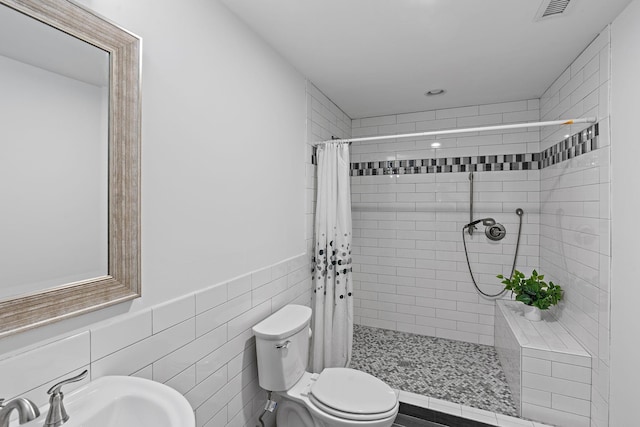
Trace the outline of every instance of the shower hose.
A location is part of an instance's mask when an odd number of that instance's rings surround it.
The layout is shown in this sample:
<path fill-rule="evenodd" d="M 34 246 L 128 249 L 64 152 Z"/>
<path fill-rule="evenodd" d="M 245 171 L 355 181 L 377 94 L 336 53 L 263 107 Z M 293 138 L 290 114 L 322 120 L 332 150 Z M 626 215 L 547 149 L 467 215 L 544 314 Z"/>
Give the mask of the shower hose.
<path fill-rule="evenodd" d="M 465 234 L 465 227 L 463 227 L 462 232 L 462 238 L 466 260 L 473 284 L 478 292 L 483 295 L 490 298 L 495 298 L 500 296 L 507 290 L 504 289 L 498 293 L 494 294 L 490 294 L 486 293 L 480 289 L 477 283 L 473 274 L 470 262 L 466 243 Z M 511 272 L 510 279 L 512 278 L 515 270 L 516 262 L 518 254 L 519 247 L 521 235 L 523 210 L 519 208 L 515 210 L 519 218 L 519 225 L 518 230 L 517 239 Z"/>

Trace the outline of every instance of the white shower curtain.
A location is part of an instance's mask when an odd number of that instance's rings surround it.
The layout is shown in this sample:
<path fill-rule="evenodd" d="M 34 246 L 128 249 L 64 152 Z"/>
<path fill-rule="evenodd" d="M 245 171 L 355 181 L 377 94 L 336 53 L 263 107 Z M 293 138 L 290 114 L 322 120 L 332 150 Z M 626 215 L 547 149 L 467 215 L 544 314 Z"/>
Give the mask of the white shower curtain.
<path fill-rule="evenodd" d="M 315 224 L 313 280 L 313 338 L 312 367 L 314 372 L 319 372 L 328 367 L 346 367 L 351 357 L 353 334 L 352 260 L 351 255 L 352 228 L 349 167 L 349 143 L 326 143 L 318 146 L 317 151 L 318 164 L 317 197 Z"/>

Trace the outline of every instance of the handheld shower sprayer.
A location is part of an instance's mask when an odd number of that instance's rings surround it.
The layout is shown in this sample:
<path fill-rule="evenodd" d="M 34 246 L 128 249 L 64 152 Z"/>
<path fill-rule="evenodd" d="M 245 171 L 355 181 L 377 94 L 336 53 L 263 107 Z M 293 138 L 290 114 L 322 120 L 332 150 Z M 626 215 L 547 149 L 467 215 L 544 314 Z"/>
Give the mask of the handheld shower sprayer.
<path fill-rule="evenodd" d="M 482 222 L 483 226 L 488 227 L 492 226 L 496 224 L 496 221 L 492 218 L 482 218 L 484 219 L 479 219 L 471 222 L 465 225 L 463 228 L 464 229 L 471 227 L 475 227 L 475 225 L 481 222 Z"/>
<path fill-rule="evenodd" d="M 502 291 L 495 294 L 490 294 L 485 292 L 480 289 L 474 276 L 469 258 L 465 236 L 465 230 L 475 228 L 475 225 L 482 222 L 483 226 L 488 227 L 485 231 L 486 236 L 491 240 L 496 241 L 501 240 L 506 234 L 506 229 L 502 224 L 498 224 L 493 218 L 483 218 L 471 222 L 462 227 L 462 239 L 466 261 L 473 284 L 477 291 L 482 295 L 489 298 L 495 298 L 500 296 L 505 292 L 504 288 Z M 522 228 L 524 211 L 520 208 L 517 208 L 515 212 L 518 217 L 519 221 L 517 237 L 511 273 L 510 278 L 513 277 L 517 260 Z"/>

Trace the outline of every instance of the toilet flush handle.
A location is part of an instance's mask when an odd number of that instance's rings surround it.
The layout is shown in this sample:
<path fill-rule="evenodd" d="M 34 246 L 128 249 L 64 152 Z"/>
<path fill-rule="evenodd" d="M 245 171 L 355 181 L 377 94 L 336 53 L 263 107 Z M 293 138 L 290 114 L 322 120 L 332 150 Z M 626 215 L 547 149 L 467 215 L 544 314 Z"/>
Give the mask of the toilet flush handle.
<path fill-rule="evenodd" d="M 288 339 L 287 341 L 281 344 L 276 344 L 275 347 L 277 349 L 287 349 L 291 342 Z"/>

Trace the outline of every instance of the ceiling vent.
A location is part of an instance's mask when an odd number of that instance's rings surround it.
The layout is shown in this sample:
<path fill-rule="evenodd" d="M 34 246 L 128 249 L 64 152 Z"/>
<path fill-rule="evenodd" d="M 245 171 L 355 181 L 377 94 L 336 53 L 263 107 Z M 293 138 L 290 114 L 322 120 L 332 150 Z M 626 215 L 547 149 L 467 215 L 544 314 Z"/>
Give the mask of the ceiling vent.
<path fill-rule="evenodd" d="M 536 20 L 546 19 L 547 18 L 560 16 L 565 13 L 568 7 L 571 0 L 544 0 L 540 6 L 536 15 Z"/>

